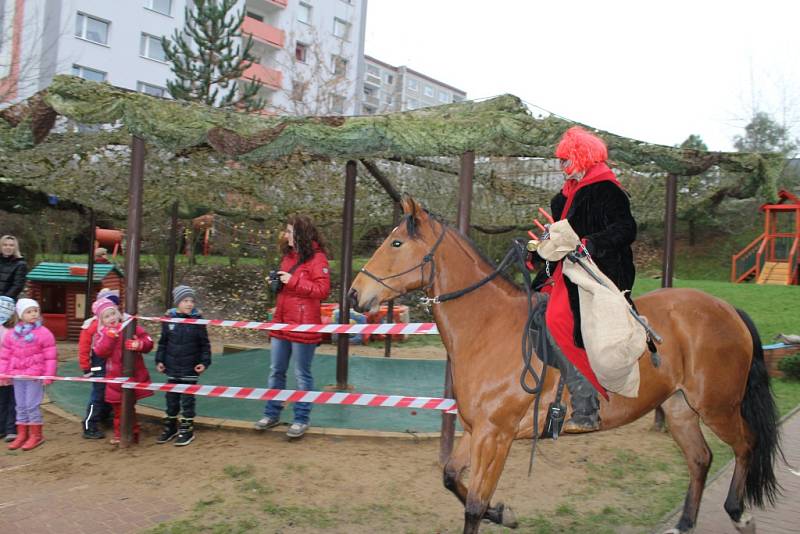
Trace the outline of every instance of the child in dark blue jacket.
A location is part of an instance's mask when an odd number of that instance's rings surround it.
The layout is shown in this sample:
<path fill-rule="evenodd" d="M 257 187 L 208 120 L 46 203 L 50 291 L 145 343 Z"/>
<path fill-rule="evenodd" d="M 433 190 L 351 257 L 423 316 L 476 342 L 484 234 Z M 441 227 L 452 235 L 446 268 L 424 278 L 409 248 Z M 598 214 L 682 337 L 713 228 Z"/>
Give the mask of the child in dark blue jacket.
<path fill-rule="evenodd" d="M 163 322 L 155 360 L 157 370 L 167 375 L 169 384 L 196 384 L 201 374 L 211 365 L 211 352 L 206 325 Z M 194 439 L 193 422 L 195 415 L 195 395 L 168 391 L 166 395 L 166 416 L 164 422 L 164 429 L 156 443 L 166 443 L 177 436 L 175 446 L 187 446 Z M 202 317 L 196 307 L 197 301 L 195 291 L 188 286 L 182 285 L 173 289 L 173 301 L 177 307 L 167 311 L 167 316 L 173 318 L 187 318 L 198 319 Z M 182 416 L 179 427 L 177 417 L 182 410 Z"/>

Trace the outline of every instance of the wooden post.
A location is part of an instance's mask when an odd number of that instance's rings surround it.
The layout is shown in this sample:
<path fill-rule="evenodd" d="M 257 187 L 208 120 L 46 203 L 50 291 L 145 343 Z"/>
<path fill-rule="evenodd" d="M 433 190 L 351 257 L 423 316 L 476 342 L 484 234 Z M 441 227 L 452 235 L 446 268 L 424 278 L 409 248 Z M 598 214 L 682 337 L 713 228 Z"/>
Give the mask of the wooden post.
<path fill-rule="evenodd" d="M 348 294 L 352 280 L 352 261 L 353 239 L 354 211 L 357 169 L 355 161 L 349 160 L 346 165 L 345 197 L 343 210 L 342 245 L 340 260 L 341 280 L 341 291 L 339 303 L 339 324 L 349 324 L 350 313 Z M 339 334 L 337 344 L 337 358 L 336 373 L 337 389 L 348 389 L 348 374 L 349 336 L 345 334 Z"/>
<path fill-rule="evenodd" d="M 473 184 L 475 155 L 473 151 L 468 151 L 461 155 L 459 178 L 459 191 L 457 216 L 458 228 L 464 235 L 468 235 L 470 226 L 470 218 Z M 453 448 L 455 425 L 455 414 L 442 413 L 440 449 L 440 464 L 445 465 L 449 459 Z M 445 372 L 444 398 L 454 398 L 451 363 L 448 353 Z"/>
<path fill-rule="evenodd" d="M 674 270 L 675 240 L 676 213 L 677 207 L 677 176 L 671 173 L 667 175 L 665 207 L 665 222 L 664 245 L 662 271 L 662 288 L 672 287 Z"/>
<path fill-rule="evenodd" d="M 96 215 L 94 209 L 89 208 L 90 235 L 90 243 L 87 261 L 87 274 L 86 295 L 84 305 L 84 319 L 88 319 L 92 316 L 93 290 L 93 281 L 94 265 L 96 234 Z"/>
<path fill-rule="evenodd" d="M 173 305 L 172 298 L 172 290 L 174 286 L 175 272 L 175 266 L 177 250 L 178 226 L 178 201 L 175 201 L 171 208 L 171 222 L 169 239 L 168 244 L 168 255 L 167 278 L 164 299 L 165 306 L 168 310 Z"/>
<path fill-rule="evenodd" d="M 127 231 L 127 253 L 125 259 L 126 290 L 125 295 L 125 312 L 134 317 L 138 311 L 138 279 L 141 238 L 142 207 L 145 146 L 143 139 L 133 135 L 131 151 L 131 171 L 129 183 Z M 129 447 L 133 440 L 135 390 L 122 388 L 122 392 L 120 448 Z M 123 348 L 123 376 L 132 377 L 134 373 L 134 353 Z M 133 318 L 125 329 L 122 342 L 133 337 L 137 321 Z"/>

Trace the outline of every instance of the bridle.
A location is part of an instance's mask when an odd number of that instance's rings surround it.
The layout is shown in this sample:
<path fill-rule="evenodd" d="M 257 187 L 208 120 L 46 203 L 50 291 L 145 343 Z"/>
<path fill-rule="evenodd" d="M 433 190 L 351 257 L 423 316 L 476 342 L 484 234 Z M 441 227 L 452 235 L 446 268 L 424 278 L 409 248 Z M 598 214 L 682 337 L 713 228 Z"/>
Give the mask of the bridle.
<path fill-rule="evenodd" d="M 440 225 L 441 231 L 436 241 L 419 263 L 404 271 L 384 277 L 379 277 L 362 267 L 359 271 L 394 293 L 394 297 L 402 296 L 407 292 L 399 290 L 389 285 L 384 281 L 400 277 L 419 269 L 421 285 L 420 290 L 426 292 L 433 286 L 436 269 L 434 255 L 442 241 L 447 231 L 447 226 L 441 221 L 437 219 L 437 221 Z M 425 283 L 425 278 L 424 269 L 427 264 L 431 264 L 430 271 L 427 283 Z M 430 216 L 429 222 L 433 220 L 434 216 Z M 434 225 L 430 223 L 432 230 Z"/>

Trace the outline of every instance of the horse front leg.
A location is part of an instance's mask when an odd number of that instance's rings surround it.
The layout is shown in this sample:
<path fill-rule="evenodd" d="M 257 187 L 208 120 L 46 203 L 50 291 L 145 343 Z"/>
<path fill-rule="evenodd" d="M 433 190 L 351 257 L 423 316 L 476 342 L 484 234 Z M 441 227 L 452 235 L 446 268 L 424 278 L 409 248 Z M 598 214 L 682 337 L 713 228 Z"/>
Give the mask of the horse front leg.
<path fill-rule="evenodd" d="M 465 515 L 464 534 L 477 534 L 481 519 L 487 516 L 491 499 L 503 470 L 513 439 L 514 432 L 510 429 L 501 429 L 489 423 L 479 428 L 474 428 L 470 449 L 470 458 L 472 466 L 465 505 Z M 500 515 L 503 515 L 501 507 Z"/>
<path fill-rule="evenodd" d="M 462 505 L 466 505 L 468 489 L 463 482 L 463 474 L 470 464 L 470 450 L 471 434 L 465 431 L 459 441 L 453 453 L 443 469 L 443 478 L 444 486 L 458 498 Z M 513 510 L 501 502 L 488 507 L 483 518 L 510 528 L 516 528 L 518 524 Z"/>

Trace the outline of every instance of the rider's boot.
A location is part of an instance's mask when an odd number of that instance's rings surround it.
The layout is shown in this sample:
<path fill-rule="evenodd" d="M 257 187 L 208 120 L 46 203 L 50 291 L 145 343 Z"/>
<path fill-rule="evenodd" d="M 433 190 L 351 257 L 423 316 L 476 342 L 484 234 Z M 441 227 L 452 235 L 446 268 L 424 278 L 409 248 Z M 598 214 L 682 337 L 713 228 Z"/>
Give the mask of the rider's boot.
<path fill-rule="evenodd" d="M 565 382 L 570 394 L 572 409 L 571 417 L 565 422 L 562 432 L 567 433 L 584 433 L 599 430 L 600 425 L 598 393 L 591 384 L 574 366 L 570 366 L 565 377 Z"/>

